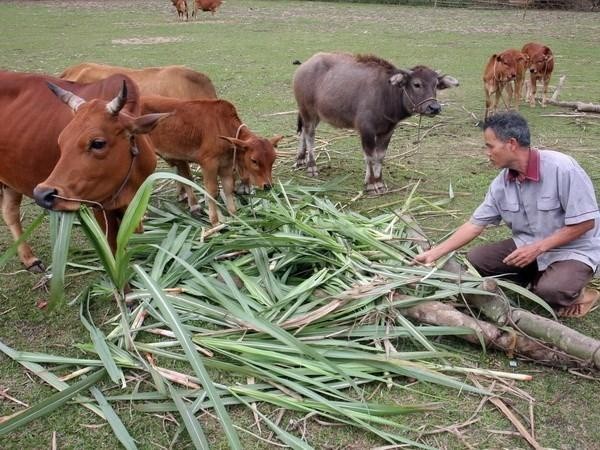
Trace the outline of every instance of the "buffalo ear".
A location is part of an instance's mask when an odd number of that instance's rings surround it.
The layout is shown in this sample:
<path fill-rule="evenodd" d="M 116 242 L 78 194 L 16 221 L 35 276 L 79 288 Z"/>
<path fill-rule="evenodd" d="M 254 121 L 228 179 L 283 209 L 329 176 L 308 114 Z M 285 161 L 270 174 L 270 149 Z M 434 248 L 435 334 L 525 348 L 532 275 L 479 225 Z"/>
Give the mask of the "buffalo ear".
<path fill-rule="evenodd" d="M 283 136 L 282 135 L 278 135 L 273 137 L 269 140 L 272 145 L 276 148 L 278 144 L 283 138 Z"/>
<path fill-rule="evenodd" d="M 164 119 L 170 116 L 173 113 L 151 113 L 153 114 L 148 114 L 138 117 L 134 120 L 133 125 L 130 131 L 134 134 L 146 134 L 152 131 L 159 122 Z"/>
<path fill-rule="evenodd" d="M 447 75 L 442 76 L 438 77 L 438 82 L 437 89 L 440 90 L 459 86 L 459 81 L 455 78 L 451 76 Z"/>
<path fill-rule="evenodd" d="M 391 85 L 398 86 L 404 86 L 407 82 L 409 76 L 412 75 L 412 71 L 400 69 L 400 70 L 389 78 L 389 82 Z"/>

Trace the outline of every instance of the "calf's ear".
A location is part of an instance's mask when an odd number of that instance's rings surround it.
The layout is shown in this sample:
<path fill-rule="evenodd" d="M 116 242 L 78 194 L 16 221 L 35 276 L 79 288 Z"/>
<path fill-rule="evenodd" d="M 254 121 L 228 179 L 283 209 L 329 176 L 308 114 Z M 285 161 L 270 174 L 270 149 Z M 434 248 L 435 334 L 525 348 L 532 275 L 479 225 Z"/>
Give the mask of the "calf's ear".
<path fill-rule="evenodd" d="M 228 141 L 232 146 L 241 150 L 245 150 L 247 149 L 247 145 L 245 141 L 231 137 L 218 135 L 218 138 Z"/>
<path fill-rule="evenodd" d="M 443 75 L 443 76 L 438 77 L 438 82 L 437 89 L 440 90 L 459 86 L 459 81 L 455 78 L 451 76 L 447 75 Z"/>
<path fill-rule="evenodd" d="M 278 135 L 273 137 L 269 140 L 273 147 L 277 147 L 278 143 L 283 139 L 283 136 L 282 135 Z"/>
<path fill-rule="evenodd" d="M 388 81 L 391 85 L 398 86 L 400 87 L 405 85 L 408 81 L 408 77 L 413 73 L 411 72 L 413 71 L 400 69 L 399 71 L 390 77 Z"/>
<path fill-rule="evenodd" d="M 131 128 L 129 131 L 134 134 L 146 134 L 153 130 L 156 125 L 162 120 L 170 116 L 173 113 L 151 113 L 153 114 L 148 114 L 138 117 L 135 119 Z"/>

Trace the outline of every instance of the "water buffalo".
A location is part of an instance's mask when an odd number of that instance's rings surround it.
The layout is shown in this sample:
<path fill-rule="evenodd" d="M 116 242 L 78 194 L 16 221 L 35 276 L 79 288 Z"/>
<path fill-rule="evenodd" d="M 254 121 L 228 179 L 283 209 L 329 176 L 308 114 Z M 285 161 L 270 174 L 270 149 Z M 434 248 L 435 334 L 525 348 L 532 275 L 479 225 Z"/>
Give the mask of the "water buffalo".
<path fill-rule="evenodd" d="M 354 55 L 343 53 L 318 53 L 300 65 L 294 76 L 293 87 L 299 111 L 298 128 L 300 143 L 295 167 L 306 167 L 309 175 L 318 176 L 313 150 L 316 128 L 321 119 L 336 127 L 355 129 L 360 133 L 366 163 L 365 190 L 370 193 L 378 193 L 386 191 L 382 176 L 382 163 L 390 140 L 397 123 L 413 114 L 435 115 L 441 112 L 441 105 L 436 99 L 436 90 L 458 86 L 458 81 L 453 77 L 442 75 L 424 66 L 416 66 L 409 70 L 397 68 L 389 62 L 372 55 Z"/>

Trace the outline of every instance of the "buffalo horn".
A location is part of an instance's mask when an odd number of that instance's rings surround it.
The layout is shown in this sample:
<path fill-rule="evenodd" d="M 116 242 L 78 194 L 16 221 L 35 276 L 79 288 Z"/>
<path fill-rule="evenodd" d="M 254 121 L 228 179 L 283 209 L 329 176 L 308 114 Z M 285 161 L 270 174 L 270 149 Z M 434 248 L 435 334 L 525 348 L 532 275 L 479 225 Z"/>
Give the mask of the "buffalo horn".
<path fill-rule="evenodd" d="M 71 108 L 75 113 L 81 105 L 85 103 L 85 100 L 69 91 L 66 90 L 50 82 L 46 82 L 49 88 L 57 97 Z"/>
<path fill-rule="evenodd" d="M 113 115 L 117 115 L 125 104 L 127 97 L 127 89 L 125 80 L 123 80 L 123 84 L 121 90 L 117 96 L 112 100 L 108 103 L 106 107 L 108 112 Z"/>

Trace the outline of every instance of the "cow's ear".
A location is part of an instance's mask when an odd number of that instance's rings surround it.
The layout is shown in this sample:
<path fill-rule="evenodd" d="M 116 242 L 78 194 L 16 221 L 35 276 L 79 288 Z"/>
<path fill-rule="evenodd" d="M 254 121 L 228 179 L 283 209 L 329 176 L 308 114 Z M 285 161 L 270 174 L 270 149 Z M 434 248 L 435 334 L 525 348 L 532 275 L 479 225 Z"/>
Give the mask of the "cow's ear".
<path fill-rule="evenodd" d="M 400 70 L 389 78 L 389 82 L 391 85 L 398 86 L 403 86 L 407 83 L 408 77 L 413 73 L 411 72 L 413 71 L 400 69 Z"/>
<path fill-rule="evenodd" d="M 247 148 L 247 143 L 242 140 L 231 137 L 218 135 L 218 138 L 225 140 L 232 144 L 233 148 L 237 148 L 241 150 L 246 150 Z"/>
<path fill-rule="evenodd" d="M 276 148 L 278 144 L 283 138 L 283 136 L 282 135 L 278 135 L 273 137 L 269 140 L 272 145 Z"/>
<path fill-rule="evenodd" d="M 459 81 L 455 78 L 451 76 L 447 75 L 443 75 L 443 76 L 438 77 L 438 82 L 437 89 L 440 90 L 459 86 Z"/>
<path fill-rule="evenodd" d="M 170 116 L 173 113 L 154 113 L 150 114 L 147 114 L 136 118 L 133 123 L 129 131 L 134 134 L 145 134 L 151 132 L 158 123 L 162 120 Z"/>

